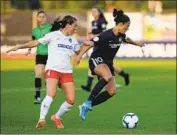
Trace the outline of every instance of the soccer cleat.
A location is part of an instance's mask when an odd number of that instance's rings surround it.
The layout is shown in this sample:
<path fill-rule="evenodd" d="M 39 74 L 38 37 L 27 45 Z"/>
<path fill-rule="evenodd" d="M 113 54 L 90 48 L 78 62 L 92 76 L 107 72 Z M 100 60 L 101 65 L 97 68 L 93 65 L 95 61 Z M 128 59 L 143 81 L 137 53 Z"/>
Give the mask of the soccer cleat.
<path fill-rule="evenodd" d="M 81 105 L 79 105 L 79 110 L 80 114 L 79 114 L 82 120 L 83 120 L 87 119 L 85 118 L 86 114 L 88 111 L 92 111 L 92 101 L 88 100 L 87 100 Z"/>
<path fill-rule="evenodd" d="M 80 114 L 79 115 L 82 120 L 85 120 L 87 118 L 85 117 L 87 112 L 89 111 L 87 107 L 83 105 L 79 105 L 79 110 Z"/>
<path fill-rule="evenodd" d="M 87 86 L 83 85 L 81 85 L 81 88 L 86 91 L 89 92 L 91 91 L 91 88 Z"/>
<path fill-rule="evenodd" d="M 61 119 L 57 119 L 56 116 L 57 115 L 52 115 L 51 119 L 54 123 L 58 129 L 61 129 L 65 127 L 63 125 Z"/>
<path fill-rule="evenodd" d="M 36 125 L 36 128 L 40 129 L 41 128 L 45 125 L 46 121 L 45 123 L 45 119 L 40 119 Z"/>
<path fill-rule="evenodd" d="M 88 100 L 86 100 L 83 105 L 87 107 L 89 111 L 92 111 L 92 101 Z"/>
<path fill-rule="evenodd" d="M 35 97 L 34 104 L 41 104 L 41 99 L 42 98 L 38 97 L 36 99 Z"/>
<path fill-rule="evenodd" d="M 131 75 L 127 74 L 125 76 L 124 75 L 125 85 L 129 85 L 130 82 L 129 77 Z"/>

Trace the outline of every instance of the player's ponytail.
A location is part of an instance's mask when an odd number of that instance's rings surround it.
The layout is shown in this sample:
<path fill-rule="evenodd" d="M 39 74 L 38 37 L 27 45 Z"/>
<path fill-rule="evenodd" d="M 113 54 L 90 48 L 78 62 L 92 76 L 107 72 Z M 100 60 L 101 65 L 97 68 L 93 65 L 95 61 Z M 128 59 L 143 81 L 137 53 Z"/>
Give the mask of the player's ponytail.
<path fill-rule="evenodd" d="M 59 30 L 60 29 L 62 25 L 62 21 L 60 15 L 53 23 L 52 25 L 51 32 L 54 31 Z"/>
<path fill-rule="evenodd" d="M 126 15 L 124 14 L 123 10 L 119 10 L 115 9 L 113 11 L 114 22 L 115 20 L 116 26 L 117 24 L 122 22 L 123 23 L 130 22 L 130 18 Z"/>
<path fill-rule="evenodd" d="M 77 19 L 69 15 L 65 16 L 62 20 L 61 17 L 58 17 L 54 22 L 52 25 L 51 32 L 54 31 L 58 30 L 62 28 L 66 28 L 64 27 L 68 24 L 70 24 L 70 25 L 77 21 Z"/>

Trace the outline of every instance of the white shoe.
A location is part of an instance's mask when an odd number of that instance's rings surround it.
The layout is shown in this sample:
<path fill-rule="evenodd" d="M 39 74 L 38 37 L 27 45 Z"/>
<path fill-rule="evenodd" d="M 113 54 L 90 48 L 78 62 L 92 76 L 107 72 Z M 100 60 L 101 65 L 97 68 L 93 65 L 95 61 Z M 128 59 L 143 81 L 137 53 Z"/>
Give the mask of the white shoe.
<path fill-rule="evenodd" d="M 120 84 L 116 84 L 116 88 L 120 88 L 122 86 Z"/>

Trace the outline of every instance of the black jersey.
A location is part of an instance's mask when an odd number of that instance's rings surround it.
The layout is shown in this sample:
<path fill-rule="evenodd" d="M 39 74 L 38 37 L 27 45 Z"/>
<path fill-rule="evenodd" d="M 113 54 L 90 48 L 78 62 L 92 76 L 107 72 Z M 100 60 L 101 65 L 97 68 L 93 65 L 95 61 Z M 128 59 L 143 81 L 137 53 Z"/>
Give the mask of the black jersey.
<path fill-rule="evenodd" d="M 124 34 L 119 33 L 117 37 L 113 32 L 113 29 L 109 29 L 103 32 L 98 36 L 94 37 L 94 38 L 90 40 L 94 42 L 94 44 L 95 48 L 92 54 L 91 53 L 91 58 L 100 57 L 106 62 L 108 63 L 112 63 L 115 56 L 120 47 L 121 43 L 125 41 L 125 39 L 126 35 Z"/>
<path fill-rule="evenodd" d="M 96 34 L 94 35 L 102 33 L 105 29 L 106 31 L 106 27 L 107 23 L 104 19 L 101 18 L 97 20 L 93 20 L 91 24 L 92 30 L 92 34 Z"/>

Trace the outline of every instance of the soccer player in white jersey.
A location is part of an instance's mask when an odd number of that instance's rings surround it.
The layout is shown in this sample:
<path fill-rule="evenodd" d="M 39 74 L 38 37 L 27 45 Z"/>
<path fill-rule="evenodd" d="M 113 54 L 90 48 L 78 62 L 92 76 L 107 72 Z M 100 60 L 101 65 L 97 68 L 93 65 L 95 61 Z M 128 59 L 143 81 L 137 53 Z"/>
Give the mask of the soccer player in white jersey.
<path fill-rule="evenodd" d="M 61 120 L 62 116 L 69 111 L 72 107 L 75 101 L 75 92 L 73 79 L 72 72 L 72 68 L 70 64 L 70 59 L 72 54 L 77 53 L 75 54 L 79 54 L 80 50 L 80 46 L 76 39 L 71 35 L 73 35 L 75 31 L 77 26 L 77 19 L 69 15 L 67 15 L 61 20 L 55 21 L 52 27 L 51 31 L 54 31 L 47 34 L 43 37 L 37 40 L 31 41 L 21 45 L 17 45 L 17 46 L 7 51 L 7 53 L 11 51 L 15 51 L 19 49 L 35 47 L 41 43 L 44 43 L 48 45 L 48 58 L 47 63 L 45 69 L 45 76 L 46 82 L 47 92 L 46 96 L 42 102 L 40 112 L 40 117 L 38 122 L 36 126 L 36 128 L 42 128 L 45 124 L 46 123 L 45 119 L 48 112 L 51 104 L 53 100 L 56 95 L 56 90 L 58 86 L 58 85 L 63 89 L 65 96 L 66 100 L 60 107 L 56 114 L 52 115 L 51 120 L 55 123 L 57 128 L 64 128 L 64 127 Z"/>

